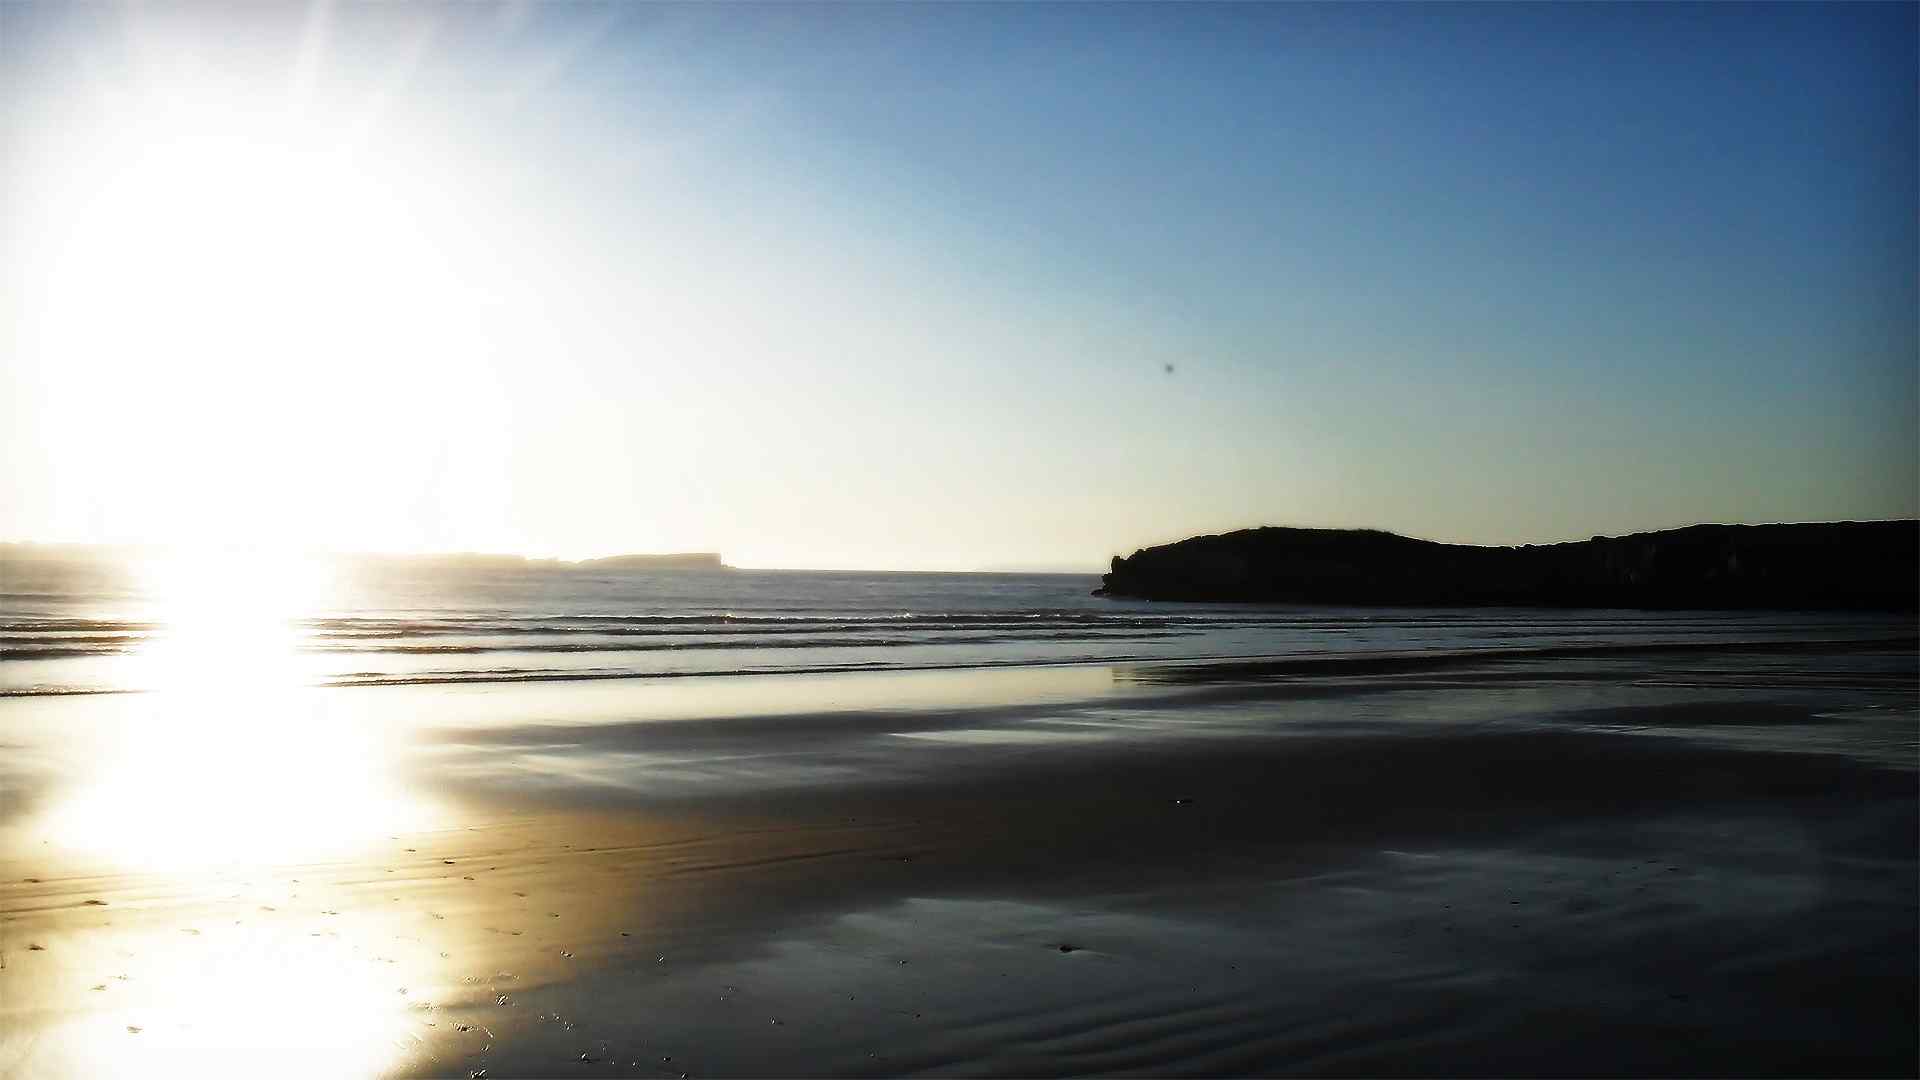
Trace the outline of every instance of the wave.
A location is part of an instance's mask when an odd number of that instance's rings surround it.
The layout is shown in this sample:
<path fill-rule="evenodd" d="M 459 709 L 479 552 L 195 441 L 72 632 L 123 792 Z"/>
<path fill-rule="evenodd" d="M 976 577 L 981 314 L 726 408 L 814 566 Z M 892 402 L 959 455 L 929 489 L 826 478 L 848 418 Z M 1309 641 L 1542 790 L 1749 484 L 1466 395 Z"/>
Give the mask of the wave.
<path fill-rule="evenodd" d="M 939 632 L 933 627 L 921 636 L 821 636 L 829 627 L 784 634 L 678 635 L 663 641 L 667 635 L 611 635 L 615 641 L 533 641 L 412 644 L 401 638 L 317 639 L 297 647 L 296 652 L 311 654 L 453 655 L 501 653 L 614 653 L 709 650 L 833 648 L 892 648 L 927 645 L 963 645 L 1130 640 L 1145 641 L 1181 636 L 1181 631 L 1159 629 L 1095 630 L 1010 627 L 1006 633 Z M 0 637 L 0 661 L 41 660 L 133 654 L 156 639 L 145 637 Z M 515 636 L 537 636 L 521 630 Z"/>
<path fill-rule="evenodd" d="M 1407 614 L 1389 619 L 1358 612 L 1275 611 L 1255 613 L 1155 614 L 1039 610 L 943 613 L 820 614 L 536 615 L 497 613 L 393 617 L 345 616 L 291 620 L 285 624 L 306 639 L 308 648 L 331 649 L 337 643 L 403 641 L 420 638 L 566 637 L 570 638 L 753 637 L 885 631 L 942 634 L 991 632 L 1021 637 L 1041 630 L 1116 634 L 1285 629 L 1326 633 L 1357 633 L 1376 629 L 1404 631 L 1438 628 L 1499 633 L 1521 625 L 1531 631 L 1574 630 L 1586 636 L 1644 635 L 1651 624 L 1668 633 L 1723 633 L 1729 628 L 1725 614 L 1596 622 L 1584 616 L 1530 612 L 1521 617 L 1502 617 L 1482 609 L 1469 612 Z M 74 618 L 0 620 L 0 649 L 101 647 L 103 652 L 138 646 L 170 631 L 163 621 Z M 1749 620 L 1741 624 L 1750 629 L 1771 628 L 1767 622 Z M 254 632 L 254 624 L 236 624 L 236 632 Z"/>
<path fill-rule="evenodd" d="M 671 651 L 833 648 L 895 648 L 925 645 L 1002 644 L 1025 642 L 1069 642 L 1122 640 L 1154 640 L 1178 635 L 1162 632 L 1131 632 L 1125 633 L 1071 632 L 1063 633 L 995 634 L 956 634 L 933 637 L 755 637 L 745 640 L 704 638 L 686 641 L 508 644 L 333 646 L 315 646 L 304 651 L 320 653 L 354 653 L 415 655 L 513 653 L 613 653 Z"/>
<path fill-rule="evenodd" d="M 311 684 L 323 688 L 637 680 L 874 672 L 954 671 L 1115 665 L 1115 676 L 1130 682 L 1168 685 L 1266 682 L 1271 680 L 1380 676 L 1492 664 L 1549 660 L 1613 659 L 1689 654 L 1771 654 L 1896 653 L 1910 656 L 1920 645 L 1920 634 L 1828 639 L 1732 639 L 1709 641 L 1654 641 L 1525 647 L 1508 646 L 1409 652 L 1366 650 L 1305 655 L 1241 654 L 1174 658 L 1124 653 L 1063 658 L 974 659 L 950 662 L 891 663 L 885 660 L 660 671 L 603 669 L 497 668 L 404 672 L 367 671 L 337 674 Z M 143 689 L 48 684 L 0 689 L 0 698 L 138 693 Z"/>
<path fill-rule="evenodd" d="M 1294 643 L 1363 633 L 1365 628 L 1224 622 L 1198 627 L 1177 622 L 1061 625 L 1049 623 L 896 624 L 809 621 L 805 623 L 755 629 L 697 629 L 680 622 L 668 629 L 606 628 L 590 633 L 558 633 L 542 628 L 498 626 L 429 633 L 337 633 L 312 635 L 291 649 L 304 655 L 435 656 L 506 654 L 631 654 L 816 649 L 893 649 L 911 647 L 1001 647 L 1021 644 L 1048 645 L 1125 641 L 1146 643 L 1186 637 L 1198 639 L 1208 631 L 1289 629 L 1307 634 Z M 54 633 L 0 635 L 0 664 L 133 656 L 165 638 L 163 634 Z M 1575 645 L 1604 644 L 1627 649 L 1642 648 L 1646 627 L 1631 626 L 1604 630 L 1584 626 Z M 1690 634 L 1707 648 L 1725 640 L 1724 627 L 1703 626 L 1698 629 L 1666 627 L 1668 633 Z M 1489 627 L 1485 632 L 1459 634 L 1455 640 L 1513 637 L 1505 627 Z M 1437 662 L 1444 662 L 1445 652 L 1427 652 Z"/>

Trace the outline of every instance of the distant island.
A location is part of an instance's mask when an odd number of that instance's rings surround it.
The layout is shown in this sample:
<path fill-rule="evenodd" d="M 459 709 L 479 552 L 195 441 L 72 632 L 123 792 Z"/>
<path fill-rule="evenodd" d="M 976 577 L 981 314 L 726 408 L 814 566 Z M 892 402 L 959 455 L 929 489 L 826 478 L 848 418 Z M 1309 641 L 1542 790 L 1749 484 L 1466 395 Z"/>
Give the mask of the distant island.
<path fill-rule="evenodd" d="M 579 560 L 567 560 L 481 552 L 399 553 L 298 553 L 297 558 L 314 559 L 340 566 L 492 572 L 528 570 L 611 572 L 645 570 L 730 571 L 719 553 L 705 552 L 654 554 L 628 554 Z M 108 566 L 135 564 L 166 552 L 166 548 L 121 545 L 47 544 L 20 542 L 0 542 L 0 567 L 22 567 L 53 564 Z"/>
<path fill-rule="evenodd" d="M 527 557 L 515 555 L 472 553 L 397 555 L 349 555 L 337 557 L 351 563 L 370 566 L 386 565 L 474 571 L 497 571 L 536 570 L 574 572 L 679 571 L 723 571 L 733 569 L 724 564 L 719 553 L 628 554 L 578 560 Z"/>
<path fill-rule="evenodd" d="M 672 554 L 631 554 L 584 560 L 572 564 L 578 569 L 601 570 L 635 570 L 658 569 L 693 570 L 727 570 L 718 553 L 676 553 Z"/>
<path fill-rule="evenodd" d="M 1670 530 L 1537 546 L 1485 547 L 1417 540 L 1384 531 L 1267 527 L 1192 538 L 1115 558 L 1095 595 L 1170 601 L 1428 605 L 1913 611 L 1920 596 L 1920 520 L 1752 525 L 1705 524 Z"/>

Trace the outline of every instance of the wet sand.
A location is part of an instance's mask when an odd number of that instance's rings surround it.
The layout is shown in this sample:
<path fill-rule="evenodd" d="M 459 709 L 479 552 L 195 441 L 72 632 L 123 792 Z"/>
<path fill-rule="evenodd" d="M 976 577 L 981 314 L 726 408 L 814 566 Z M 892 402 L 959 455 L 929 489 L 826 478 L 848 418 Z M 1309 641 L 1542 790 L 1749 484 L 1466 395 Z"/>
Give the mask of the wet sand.
<path fill-rule="evenodd" d="M 960 675 L 753 678 L 698 694 L 605 685 L 476 692 L 326 691 L 328 707 L 375 719 L 394 783 L 433 808 L 422 824 L 309 854 L 267 839 L 196 862 L 69 846 L 45 824 L 87 765 L 61 747 L 112 745 L 129 704 L 87 700 L 0 713 L 11 757 L 0 858 L 0 1069 L 18 1077 L 140 1071 L 490 1076 L 1226 1074 L 1403 1075 L 1911 1075 L 1916 1069 L 1917 787 L 1914 649 L 1902 642 L 1769 651 L 1491 656 L 1358 672 L 1191 665 Z M 276 762 L 290 784 L 303 769 L 298 751 Z"/>

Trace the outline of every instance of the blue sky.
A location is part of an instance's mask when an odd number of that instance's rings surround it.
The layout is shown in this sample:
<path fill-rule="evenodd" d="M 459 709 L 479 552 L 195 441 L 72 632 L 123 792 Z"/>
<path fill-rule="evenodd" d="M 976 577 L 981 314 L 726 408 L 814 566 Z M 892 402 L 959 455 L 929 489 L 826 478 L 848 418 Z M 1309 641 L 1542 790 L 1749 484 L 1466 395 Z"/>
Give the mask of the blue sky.
<path fill-rule="evenodd" d="M 856 5 L 672 7 L 559 5 L 70 11 L 0 7 L 0 64 L 14 206 L 6 280 L 63 282 L 0 303 L 14 430 L 0 535 L 80 541 L 230 535 L 256 526 L 226 496 L 275 486 L 276 538 L 333 546 L 501 549 L 567 554 L 666 548 L 717 548 L 742 565 L 925 567 L 1076 565 L 1191 533 L 1267 523 L 1371 526 L 1460 542 L 1536 542 L 1712 521 L 1877 518 L 1920 514 L 1916 12 L 1912 5 Z M 42 313 L 110 309 L 126 287 L 47 267 L 96 265 L 138 245 L 162 278 L 182 240 L 124 227 L 73 248 L 99 203 L 47 195 L 114 168 L 125 146 L 176 146 L 180 108 L 129 130 L 128 112 L 174 94 L 216 150 L 169 168 L 173 203 L 122 193 L 118 211 L 142 221 L 243 176 L 279 191 L 262 220 L 314 206 L 334 224 L 280 248 L 213 234 L 236 257 L 193 264 L 201 290 L 260 289 L 283 256 L 305 299 L 260 293 L 277 316 L 380 331 L 279 348 L 254 336 L 114 339 Z M 75 439 L 90 387 L 138 365 L 169 404 L 115 414 L 148 442 L 256 415 L 254 472 L 235 475 L 216 438 L 173 451 L 164 481 L 127 472 L 134 435 Z M 337 128 L 357 131 L 351 177 L 375 195 L 249 166 L 253 146 Z M 327 434 L 369 424 L 399 432 L 387 454 L 317 454 Z M 298 99 L 271 124 L 222 102 Z M 340 264 L 316 278 L 302 243 Z M 195 219 L 229 229 L 217 199 Z"/>

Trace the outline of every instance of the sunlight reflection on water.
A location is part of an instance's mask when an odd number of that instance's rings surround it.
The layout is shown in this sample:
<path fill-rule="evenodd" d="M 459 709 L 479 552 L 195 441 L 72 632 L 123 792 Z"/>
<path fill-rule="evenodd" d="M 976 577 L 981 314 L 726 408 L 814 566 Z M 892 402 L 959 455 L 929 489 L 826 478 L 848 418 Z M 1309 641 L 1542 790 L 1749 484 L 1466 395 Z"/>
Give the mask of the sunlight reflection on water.
<path fill-rule="evenodd" d="M 144 568 L 159 630 L 139 658 L 154 690 L 139 697 L 113 743 L 50 816 L 49 831 L 64 845 L 134 869 L 160 870 L 286 862 L 348 852 L 378 835 L 427 825 L 426 808 L 404 794 L 392 775 L 392 745 L 339 701 L 308 685 L 301 663 L 302 617 L 318 608 L 328 584 L 309 563 L 224 552 L 158 561 Z"/>

